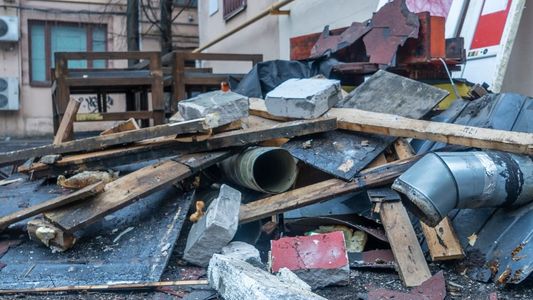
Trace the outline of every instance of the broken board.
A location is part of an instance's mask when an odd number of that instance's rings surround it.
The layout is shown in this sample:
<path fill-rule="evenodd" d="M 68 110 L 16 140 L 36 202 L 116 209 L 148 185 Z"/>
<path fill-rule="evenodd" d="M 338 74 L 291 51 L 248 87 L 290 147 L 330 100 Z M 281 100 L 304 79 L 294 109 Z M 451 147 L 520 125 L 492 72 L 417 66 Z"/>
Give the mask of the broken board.
<path fill-rule="evenodd" d="M 418 119 L 424 116 L 443 99 L 448 95 L 447 91 L 401 76 L 383 71 L 378 71 L 353 91 L 335 107 L 354 108 L 367 111 L 386 113 Z M 283 146 L 295 157 L 323 171 L 342 179 L 349 180 L 366 166 L 396 139 L 395 138 L 375 135 L 348 132 L 329 133 L 314 137 L 310 147 L 302 147 L 302 143 L 305 139 L 298 138 L 290 141 Z"/>

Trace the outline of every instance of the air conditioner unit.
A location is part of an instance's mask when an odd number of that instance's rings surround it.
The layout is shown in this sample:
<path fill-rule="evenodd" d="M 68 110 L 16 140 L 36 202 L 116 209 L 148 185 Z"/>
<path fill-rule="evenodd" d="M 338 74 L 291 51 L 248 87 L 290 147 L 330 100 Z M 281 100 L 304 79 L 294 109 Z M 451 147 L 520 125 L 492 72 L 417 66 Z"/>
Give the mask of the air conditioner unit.
<path fill-rule="evenodd" d="M 0 16 L 0 42 L 4 41 L 11 42 L 18 41 L 19 39 L 19 22 L 18 17 L 14 16 Z"/>
<path fill-rule="evenodd" d="M 13 77 L 0 77 L 0 110 L 19 110 L 19 82 L 17 78 Z"/>

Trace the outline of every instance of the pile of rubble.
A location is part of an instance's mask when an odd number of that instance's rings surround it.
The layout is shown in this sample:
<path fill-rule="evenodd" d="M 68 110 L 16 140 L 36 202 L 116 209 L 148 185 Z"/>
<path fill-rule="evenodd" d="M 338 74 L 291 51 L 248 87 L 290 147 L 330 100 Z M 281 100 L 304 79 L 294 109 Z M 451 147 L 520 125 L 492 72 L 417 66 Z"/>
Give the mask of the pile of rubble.
<path fill-rule="evenodd" d="M 444 299 L 447 292 L 444 272 L 431 272 L 427 261 L 457 261 L 462 273 L 472 279 L 504 285 L 522 283 L 532 271 L 530 238 L 533 232 L 533 128 L 531 124 L 533 99 L 515 94 L 492 94 L 479 85 L 473 85 L 468 97 L 449 100 L 447 91 L 396 73 L 420 72 L 416 69 L 385 69 L 395 63 L 411 67 L 405 48 L 397 48 L 419 36 L 418 16 L 407 11 L 404 1 L 392 1 L 374 15 L 372 22 L 355 23 L 340 35 L 331 35 L 326 29 L 313 48 L 310 58 L 329 56 L 338 59 L 366 48 L 364 55 L 351 55 L 360 61 L 342 62 L 331 71 L 363 70 L 364 80 L 348 93 L 340 80 L 318 76 L 295 76 L 288 70 L 298 62 L 262 62 L 233 90 L 224 89 L 205 93 L 178 103 L 179 112 L 169 119 L 169 124 L 140 128 L 134 118 L 120 123 L 96 136 L 72 140 L 67 137 L 76 113 L 68 108 L 52 144 L 0 153 L 0 167 L 13 166 L 18 171 L 0 182 L 0 293 L 154 289 L 183 297 L 169 286 L 200 288 L 207 285 L 225 299 L 323 299 L 315 290 L 351 282 L 353 269 L 372 268 L 396 270 L 409 292 L 370 288 L 364 296 L 369 299 Z M 172 253 L 178 253 L 185 267 L 176 281 L 160 281 Z M 399 29 L 387 36 L 393 15 Z M 257 71 L 287 67 L 287 74 Z M 258 73 L 272 77 L 264 82 Z"/>

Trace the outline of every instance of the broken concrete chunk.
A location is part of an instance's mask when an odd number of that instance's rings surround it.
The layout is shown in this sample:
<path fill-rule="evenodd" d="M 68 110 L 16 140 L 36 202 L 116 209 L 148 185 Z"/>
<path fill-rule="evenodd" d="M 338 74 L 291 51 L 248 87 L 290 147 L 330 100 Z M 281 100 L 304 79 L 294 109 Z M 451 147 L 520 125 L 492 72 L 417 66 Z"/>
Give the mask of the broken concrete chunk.
<path fill-rule="evenodd" d="M 279 280 L 287 284 L 290 284 L 291 286 L 298 287 L 304 290 L 310 291 L 312 290 L 310 285 L 308 285 L 305 281 L 301 280 L 298 276 L 287 268 L 281 268 L 276 275 Z"/>
<path fill-rule="evenodd" d="M 285 267 L 292 271 L 313 288 L 313 289 L 335 284 L 339 285 L 348 283 L 350 271 L 344 236 L 342 232 L 338 231 L 336 232 L 307 236 L 287 237 L 271 241 L 271 256 L 272 272 L 278 272 L 281 268 Z"/>
<path fill-rule="evenodd" d="M 232 122 L 248 116 L 249 105 L 248 98 L 245 96 L 232 92 L 213 91 L 208 93 L 201 94 L 193 98 L 181 101 L 178 104 L 179 114 L 186 120 L 191 120 L 201 118 L 208 118 L 207 123 L 210 128 L 218 127 Z"/>
<path fill-rule="evenodd" d="M 284 82 L 266 95 L 265 103 L 269 113 L 276 116 L 295 118 L 311 119 L 319 117 L 326 112 L 339 101 L 343 99 L 340 86 L 340 81 L 336 80 L 322 79 L 312 79 L 290 79 Z"/>
<path fill-rule="evenodd" d="M 39 161 L 40 163 L 47 164 L 49 165 L 54 164 L 58 161 L 61 160 L 62 156 L 58 154 L 50 154 L 52 155 L 47 155 L 42 157 Z"/>
<path fill-rule="evenodd" d="M 219 292 L 222 297 L 226 300 L 257 299 L 266 300 L 273 300 L 284 299 L 301 300 L 326 299 L 303 288 L 299 285 L 287 283 L 272 275 L 241 260 L 223 255 L 219 254 L 215 254 L 210 260 L 208 270 L 208 278 L 210 286 Z"/>
<path fill-rule="evenodd" d="M 223 184 L 220 189 L 218 197 L 212 201 L 207 210 L 206 214 L 196 223 L 194 223 L 189 233 L 183 259 L 193 264 L 204 267 L 208 265 L 210 259 L 213 254 L 217 253 L 232 240 L 237 230 L 238 224 L 239 211 L 241 202 L 241 193 L 237 190 L 227 185 Z"/>
<path fill-rule="evenodd" d="M 235 258 L 251 263 L 252 261 L 256 263 L 262 263 L 261 260 L 259 251 L 253 246 L 247 243 L 239 241 L 235 241 L 222 248 L 221 253 L 226 256 Z"/>

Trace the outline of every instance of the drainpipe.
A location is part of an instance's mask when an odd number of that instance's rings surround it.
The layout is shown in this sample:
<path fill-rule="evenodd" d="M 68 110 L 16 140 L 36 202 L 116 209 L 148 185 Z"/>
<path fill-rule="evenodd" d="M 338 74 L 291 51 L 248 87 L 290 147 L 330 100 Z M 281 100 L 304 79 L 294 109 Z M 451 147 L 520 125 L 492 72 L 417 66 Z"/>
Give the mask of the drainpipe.
<path fill-rule="evenodd" d="M 275 147 L 258 147 L 254 148 L 248 148 L 239 154 L 227 159 L 220 164 L 223 172 L 231 181 L 247 188 L 265 193 L 281 193 L 286 191 L 292 187 L 296 179 L 297 173 L 296 161 L 288 151 L 284 149 Z"/>
<path fill-rule="evenodd" d="M 405 206 L 425 223 L 433 228 L 452 210 L 458 208 L 511 207 L 517 207 L 533 201 L 533 160 L 529 156 L 493 151 L 483 152 L 439 152 L 427 154 L 398 178 L 394 182 L 392 188 L 406 196 Z"/>
<path fill-rule="evenodd" d="M 279 9 L 284 6 L 294 1 L 295 0 L 285 0 L 273 4 L 269 7 L 257 15 L 251 18 L 242 24 L 218 37 L 204 45 L 192 51 L 194 53 L 198 53 L 212 46 L 228 37 L 250 25 L 261 19 L 266 16 L 272 14 L 276 15 L 283 14 L 290 14 L 286 11 L 280 11 Z"/>

